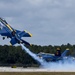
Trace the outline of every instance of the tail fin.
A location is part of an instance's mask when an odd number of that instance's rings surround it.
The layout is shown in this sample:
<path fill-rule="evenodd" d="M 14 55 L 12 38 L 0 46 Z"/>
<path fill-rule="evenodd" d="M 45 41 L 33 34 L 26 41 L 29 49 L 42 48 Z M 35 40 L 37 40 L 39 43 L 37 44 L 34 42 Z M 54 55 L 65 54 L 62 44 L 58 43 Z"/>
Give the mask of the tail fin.
<path fill-rule="evenodd" d="M 67 56 L 66 55 L 69 50 L 68 48 L 61 54 L 61 57 Z"/>
<path fill-rule="evenodd" d="M 61 52 L 60 48 L 57 48 L 55 55 L 56 56 L 61 56 Z"/>

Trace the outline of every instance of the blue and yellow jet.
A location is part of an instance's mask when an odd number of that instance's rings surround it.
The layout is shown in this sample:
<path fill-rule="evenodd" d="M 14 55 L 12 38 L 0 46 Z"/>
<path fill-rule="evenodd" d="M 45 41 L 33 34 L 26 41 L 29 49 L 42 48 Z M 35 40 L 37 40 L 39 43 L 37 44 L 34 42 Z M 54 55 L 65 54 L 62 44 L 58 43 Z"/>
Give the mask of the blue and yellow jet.
<path fill-rule="evenodd" d="M 59 48 L 58 47 L 55 54 L 45 53 L 41 53 L 37 54 L 38 57 L 42 59 L 43 59 L 48 62 L 51 61 L 55 62 L 56 61 L 62 60 L 66 57 L 68 57 L 66 55 L 69 50 L 68 47 L 61 55 L 61 52 Z"/>
<path fill-rule="evenodd" d="M 29 45 L 31 44 L 29 43 L 24 40 L 20 38 L 25 37 L 31 37 L 32 36 L 29 32 L 25 31 L 20 31 L 13 28 L 6 22 L 7 21 L 1 18 L 0 19 L 0 35 L 3 36 L 3 40 L 6 38 L 4 37 L 11 38 L 10 42 L 12 46 L 13 45 L 17 43 L 20 44 L 21 43 Z"/>

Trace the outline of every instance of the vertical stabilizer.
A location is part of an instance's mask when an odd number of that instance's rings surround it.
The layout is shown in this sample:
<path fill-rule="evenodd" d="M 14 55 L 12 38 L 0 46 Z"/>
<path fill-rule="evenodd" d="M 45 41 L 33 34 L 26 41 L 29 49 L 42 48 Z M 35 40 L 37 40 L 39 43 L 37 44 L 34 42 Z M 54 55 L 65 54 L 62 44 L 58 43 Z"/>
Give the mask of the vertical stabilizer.
<path fill-rule="evenodd" d="M 60 48 L 57 48 L 55 55 L 56 56 L 61 56 L 61 52 Z"/>
<path fill-rule="evenodd" d="M 62 57 L 66 56 L 66 55 L 69 50 L 68 47 L 61 55 Z"/>

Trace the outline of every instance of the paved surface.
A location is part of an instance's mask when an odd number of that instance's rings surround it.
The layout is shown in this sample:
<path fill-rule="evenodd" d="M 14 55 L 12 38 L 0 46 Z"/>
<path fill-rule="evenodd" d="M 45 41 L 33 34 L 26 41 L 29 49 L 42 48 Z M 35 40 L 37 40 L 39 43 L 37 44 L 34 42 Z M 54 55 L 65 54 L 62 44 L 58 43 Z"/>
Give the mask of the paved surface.
<path fill-rule="evenodd" d="M 19 67 L 15 68 L 7 67 L 0 67 L 0 72 L 75 72 L 75 70 L 70 70 L 72 71 L 68 70 L 56 70 L 58 69 L 54 70 L 46 69 L 32 68 L 25 68 Z"/>

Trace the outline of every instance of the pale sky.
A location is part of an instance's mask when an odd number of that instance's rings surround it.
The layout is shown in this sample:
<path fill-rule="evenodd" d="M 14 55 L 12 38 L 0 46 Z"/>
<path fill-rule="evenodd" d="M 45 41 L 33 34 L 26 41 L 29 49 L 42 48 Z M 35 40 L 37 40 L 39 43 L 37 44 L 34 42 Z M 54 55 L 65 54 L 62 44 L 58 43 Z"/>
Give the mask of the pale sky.
<path fill-rule="evenodd" d="M 75 44 L 75 0 L 0 0 L 0 17 L 2 17 L 6 19 L 6 20 L 13 28 L 21 30 L 26 30 L 30 32 L 33 36 L 29 38 L 22 38 L 32 44 L 41 45 L 60 45 L 69 43 L 71 44 Z M 2 36 L 0 36 L 0 45 L 9 44 L 9 41 L 11 40 L 4 39 L 6 40 L 2 40 Z"/>

